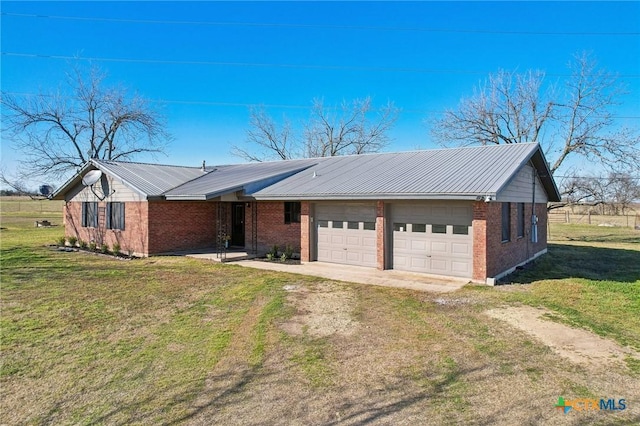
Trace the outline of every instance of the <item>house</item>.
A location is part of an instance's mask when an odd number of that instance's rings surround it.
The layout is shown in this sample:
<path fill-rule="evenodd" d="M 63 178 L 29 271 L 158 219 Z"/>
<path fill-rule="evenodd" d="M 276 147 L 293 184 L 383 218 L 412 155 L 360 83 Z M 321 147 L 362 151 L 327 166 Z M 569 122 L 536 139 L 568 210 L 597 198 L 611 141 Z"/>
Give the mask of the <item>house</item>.
<path fill-rule="evenodd" d="M 394 153 L 387 153 L 203 167 L 187 167 L 91 160 L 52 196 L 64 200 L 65 233 L 83 240 L 112 245 L 118 242 L 122 251 L 144 256 L 225 244 L 263 255 L 274 245 L 291 246 L 303 262 L 320 261 L 466 278 L 476 281 L 491 283 L 547 251 L 547 202 L 559 201 L 560 197 L 539 144 L 512 144 Z"/>

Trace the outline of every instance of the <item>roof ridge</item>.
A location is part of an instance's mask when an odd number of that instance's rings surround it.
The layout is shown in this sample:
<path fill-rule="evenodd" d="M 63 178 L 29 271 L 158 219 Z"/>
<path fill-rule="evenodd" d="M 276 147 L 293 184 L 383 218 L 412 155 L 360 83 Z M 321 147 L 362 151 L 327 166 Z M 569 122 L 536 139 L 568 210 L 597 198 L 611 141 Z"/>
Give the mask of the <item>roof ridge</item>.
<path fill-rule="evenodd" d="M 143 165 L 154 166 L 173 167 L 178 168 L 197 169 L 201 169 L 203 166 L 189 166 L 169 164 L 143 162 L 127 161 L 113 160 L 95 159 L 91 159 L 91 161 L 104 164 L 108 164 L 112 163 L 119 164 L 126 164 Z M 215 167 L 220 167 L 218 166 L 212 166 Z"/>

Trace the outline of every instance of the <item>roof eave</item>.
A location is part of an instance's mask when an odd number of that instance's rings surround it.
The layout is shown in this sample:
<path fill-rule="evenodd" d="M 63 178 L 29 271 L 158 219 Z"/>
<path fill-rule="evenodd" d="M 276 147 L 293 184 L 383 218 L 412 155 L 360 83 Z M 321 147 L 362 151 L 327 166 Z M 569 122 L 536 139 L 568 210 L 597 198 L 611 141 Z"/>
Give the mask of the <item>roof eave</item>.
<path fill-rule="evenodd" d="M 495 197 L 496 193 L 486 192 L 481 193 L 449 194 L 400 193 L 374 194 L 297 194 L 286 195 L 282 194 L 267 195 L 253 194 L 254 200 L 261 201 L 292 200 L 319 201 L 369 200 L 373 201 L 378 200 L 449 200 L 476 201 L 487 196 Z"/>

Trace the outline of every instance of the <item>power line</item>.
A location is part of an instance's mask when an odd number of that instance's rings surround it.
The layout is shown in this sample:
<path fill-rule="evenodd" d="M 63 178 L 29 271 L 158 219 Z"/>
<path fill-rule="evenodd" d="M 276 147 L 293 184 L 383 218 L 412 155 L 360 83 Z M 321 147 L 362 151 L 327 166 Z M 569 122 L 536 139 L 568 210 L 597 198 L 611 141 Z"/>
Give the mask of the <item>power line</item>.
<path fill-rule="evenodd" d="M 525 31 L 503 30 L 467 29 L 439 28 L 409 27 L 356 26 L 352 25 L 318 24 L 282 23 L 268 22 L 232 22 L 218 21 L 154 20 L 119 18 L 86 17 L 19 13 L 2 12 L 1 15 L 6 16 L 46 19 L 88 21 L 145 24 L 168 25 L 226 26 L 263 27 L 288 28 L 317 29 L 353 30 L 370 31 L 401 32 L 461 33 L 478 34 L 517 35 L 573 36 L 639 36 L 640 32 L 605 32 L 583 31 L 576 32 L 560 31 Z"/>
<path fill-rule="evenodd" d="M 220 66 L 239 67 L 263 67 L 299 69 L 363 71 L 395 72 L 410 73 L 441 74 L 464 74 L 487 75 L 491 72 L 476 70 L 455 70 L 420 68 L 393 67 L 358 66 L 342 65 L 289 64 L 283 63 L 234 62 L 218 61 L 205 61 L 158 59 L 116 58 L 98 57 L 82 57 L 66 55 L 56 55 L 10 52 L 1 52 L 2 56 L 20 57 L 29 58 L 63 60 L 83 60 L 99 62 L 137 63 L 158 64 L 185 65 Z M 545 73 L 545 76 L 556 77 L 571 77 L 571 74 L 567 74 Z M 640 74 L 616 75 L 621 78 L 640 78 Z"/>

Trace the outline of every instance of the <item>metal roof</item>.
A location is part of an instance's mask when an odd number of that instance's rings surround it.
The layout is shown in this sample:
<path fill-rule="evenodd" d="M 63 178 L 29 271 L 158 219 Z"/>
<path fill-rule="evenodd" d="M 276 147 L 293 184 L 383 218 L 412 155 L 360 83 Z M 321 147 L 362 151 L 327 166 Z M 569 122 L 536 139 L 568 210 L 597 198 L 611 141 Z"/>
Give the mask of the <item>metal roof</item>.
<path fill-rule="evenodd" d="M 546 173 L 546 187 L 550 200 L 559 197 L 552 179 L 550 179 L 546 162 L 538 144 L 530 143 L 407 152 L 334 157 L 318 163 L 304 171 L 250 194 L 258 200 L 281 199 L 364 199 L 405 198 L 412 199 L 431 198 L 474 199 L 480 195 L 494 195 L 507 185 L 521 167 L 535 156 L 538 160 L 535 165 L 543 181 Z"/>
<path fill-rule="evenodd" d="M 99 169 L 120 179 L 128 186 L 149 198 L 164 198 L 168 200 L 207 200 L 239 191 L 258 200 L 370 199 L 426 199 L 430 198 L 473 199 L 480 195 L 495 195 L 510 182 L 523 165 L 531 160 L 551 201 L 559 201 L 559 194 L 539 145 L 530 143 L 392 153 L 372 154 L 214 166 L 203 171 L 201 168 L 140 163 L 91 160 L 52 196 L 58 200 L 70 188 L 80 183 L 82 176 L 92 169 Z"/>
<path fill-rule="evenodd" d="M 202 177 L 209 172 L 205 171 L 198 167 L 190 167 L 140 163 L 107 161 L 101 160 L 92 160 L 98 168 L 107 173 L 113 174 L 121 179 L 129 186 L 141 193 L 151 197 L 161 196 L 167 191 L 186 182 Z"/>
<path fill-rule="evenodd" d="M 206 200 L 237 191 L 253 192 L 262 189 L 266 186 L 299 172 L 319 162 L 319 159 L 296 160 L 250 163 L 232 165 L 218 166 L 206 175 L 165 192 L 165 196 L 167 200 L 187 199 L 192 200 Z"/>

